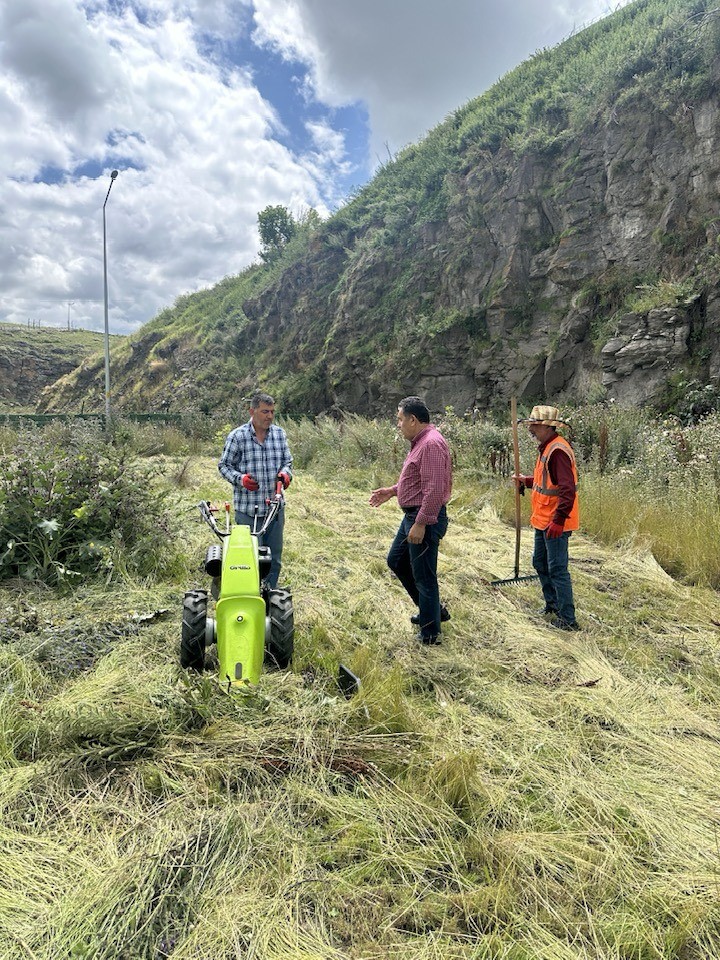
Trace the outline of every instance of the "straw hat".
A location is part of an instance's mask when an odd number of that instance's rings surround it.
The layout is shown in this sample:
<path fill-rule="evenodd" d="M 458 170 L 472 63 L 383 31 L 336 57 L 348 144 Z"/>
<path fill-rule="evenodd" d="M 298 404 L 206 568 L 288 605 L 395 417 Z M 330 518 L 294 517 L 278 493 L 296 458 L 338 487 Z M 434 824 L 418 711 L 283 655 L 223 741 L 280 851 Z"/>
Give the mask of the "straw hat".
<path fill-rule="evenodd" d="M 535 423 L 555 427 L 568 427 L 569 424 L 560 419 L 558 408 L 552 406 L 542 405 L 537 405 L 533 407 L 529 418 L 522 419 L 518 422 L 527 423 Z"/>

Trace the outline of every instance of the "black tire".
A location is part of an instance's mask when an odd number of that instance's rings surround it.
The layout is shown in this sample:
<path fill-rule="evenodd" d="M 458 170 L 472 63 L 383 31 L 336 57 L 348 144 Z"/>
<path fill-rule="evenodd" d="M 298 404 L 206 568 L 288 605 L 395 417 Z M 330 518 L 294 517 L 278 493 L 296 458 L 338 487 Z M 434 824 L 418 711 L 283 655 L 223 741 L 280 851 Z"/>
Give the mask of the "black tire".
<path fill-rule="evenodd" d="M 268 597 L 268 615 L 270 619 L 270 632 L 265 651 L 265 661 L 267 665 L 286 670 L 292 659 L 294 647 L 294 614 L 292 596 L 288 590 L 275 589 L 270 591 Z"/>
<path fill-rule="evenodd" d="M 180 663 L 183 668 L 198 671 L 202 671 L 204 667 L 205 653 L 205 634 L 207 617 L 208 597 L 207 590 L 193 590 L 186 593 L 184 597 L 180 657 Z"/>

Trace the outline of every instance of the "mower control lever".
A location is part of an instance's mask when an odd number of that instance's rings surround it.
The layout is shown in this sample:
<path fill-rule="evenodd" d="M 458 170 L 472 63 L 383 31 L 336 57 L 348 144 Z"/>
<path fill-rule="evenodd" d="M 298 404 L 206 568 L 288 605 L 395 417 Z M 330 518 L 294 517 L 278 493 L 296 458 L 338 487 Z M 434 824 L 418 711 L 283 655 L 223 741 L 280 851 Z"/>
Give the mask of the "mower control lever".
<path fill-rule="evenodd" d="M 217 508 L 212 508 L 212 507 L 209 501 L 200 501 L 198 505 L 202 518 L 218 536 L 221 540 L 225 537 L 229 535 L 229 531 L 227 532 L 220 530 L 213 515 L 214 512 L 217 512 Z"/>

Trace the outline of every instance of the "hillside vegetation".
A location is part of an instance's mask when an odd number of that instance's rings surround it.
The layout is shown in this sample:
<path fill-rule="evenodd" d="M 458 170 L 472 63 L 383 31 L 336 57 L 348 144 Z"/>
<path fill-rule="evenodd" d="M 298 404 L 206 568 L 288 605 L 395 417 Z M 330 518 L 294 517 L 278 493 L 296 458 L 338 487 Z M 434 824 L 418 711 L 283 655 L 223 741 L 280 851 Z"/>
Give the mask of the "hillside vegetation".
<path fill-rule="evenodd" d="M 44 388 L 78 367 L 85 358 L 97 353 L 103 346 L 102 334 L 81 330 L 63 330 L 55 328 L 35 328 L 0 322 L 0 412 L 14 413 L 33 412 Z"/>
<path fill-rule="evenodd" d="M 291 672 L 265 674 L 258 686 L 229 693 L 208 674 L 185 675 L 176 663 L 183 588 L 206 584 L 197 567 L 211 536 L 193 506 L 200 497 L 223 500 L 229 490 L 216 473 L 216 455 L 153 456 L 176 491 L 176 536 L 186 554 L 186 572 L 172 580 L 137 580 L 119 570 L 102 585 L 85 584 L 63 593 L 28 581 L 7 581 L 0 588 L 0 800 L 2 804 L 0 876 L 0 952 L 7 959 L 80 957 L 90 960 L 384 959 L 431 960 L 719 960 L 720 910 L 718 903 L 719 648 L 720 602 L 715 591 L 674 581 L 632 534 L 642 508 L 655 505 L 632 480 L 648 470 L 655 445 L 670 474 L 656 473 L 659 494 L 685 455 L 688 497 L 696 479 L 706 499 L 714 500 L 702 458 L 717 427 L 711 422 L 686 431 L 639 424 L 608 410 L 609 437 L 591 432 L 599 411 L 577 418 L 587 527 L 612 511 L 591 502 L 609 464 L 618 487 L 606 489 L 614 504 L 635 488 L 638 508 L 609 547 L 583 534 L 572 538 L 573 572 L 581 634 L 553 632 L 536 613 L 541 598 L 536 584 L 495 589 L 487 581 L 512 569 L 514 535 L 495 510 L 506 502 L 503 459 L 508 437 L 488 424 L 445 423 L 457 465 L 450 526 L 438 562 L 444 598 L 453 612 L 440 648 L 421 648 L 412 637 L 409 603 L 386 569 L 385 554 L 399 519 L 396 507 L 368 508 L 368 490 L 395 477 L 406 446 L 393 440 L 392 424 L 288 424 L 299 467 L 289 495 L 284 577 L 296 597 L 296 654 Z M 333 680 L 342 661 L 362 679 L 361 694 L 345 701 Z M 530 568 L 528 532 L 523 538 L 523 572 Z M 533 456 L 523 436 L 523 464 Z"/>
<path fill-rule="evenodd" d="M 257 265 L 209 290 L 179 299 L 113 354 L 113 380 L 124 408 L 216 409 L 259 382 L 270 387 L 290 413 L 315 413 L 333 408 L 369 412 L 389 410 L 401 395 L 423 392 L 435 409 L 494 405 L 513 393 L 531 400 L 547 395 L 615 396 L 629 403 L 662 395 L 668 375 L 679 368 L 708 381 L 719 375 L 716 188 L 719 150 L 717 100 L 720 24 L 717 9 L 705 0 L 637 0 L 550 50 L 542 50 L 380 169 L 370 183 L 319 228 L 309 220 L 272 265 Z M 43 403 L 50 409 L 70 409 L 86 396 L 100 397 L 100 362 L 59 382 Z"/>

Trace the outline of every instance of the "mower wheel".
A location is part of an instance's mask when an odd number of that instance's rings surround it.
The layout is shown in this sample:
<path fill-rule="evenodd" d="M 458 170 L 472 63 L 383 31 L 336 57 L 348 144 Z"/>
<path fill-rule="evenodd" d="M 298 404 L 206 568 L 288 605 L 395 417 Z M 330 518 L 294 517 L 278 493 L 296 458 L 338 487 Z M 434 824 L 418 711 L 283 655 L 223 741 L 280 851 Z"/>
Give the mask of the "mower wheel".
<path fill-rule="evenodd" d="M 269 591 L 268 599 L 268 613 L 270 620 L 270 632 L 265 651 L 265 663 L 280 669 L 286 669 L 292 660 L 294 645 L 294 616 L 292 596 L 288 590 L 276 589 Z"/>
<path fill-rule="evenodd" d="M 207 590 L 193 590 L 184 595 L 180 658 L 182 668 L 202 671 L 204 667 L 205 653 L 205 636 L 207 616 L 208 599 Z"/>

